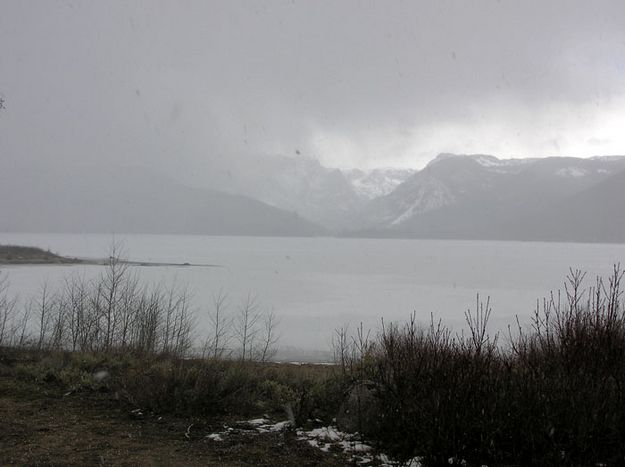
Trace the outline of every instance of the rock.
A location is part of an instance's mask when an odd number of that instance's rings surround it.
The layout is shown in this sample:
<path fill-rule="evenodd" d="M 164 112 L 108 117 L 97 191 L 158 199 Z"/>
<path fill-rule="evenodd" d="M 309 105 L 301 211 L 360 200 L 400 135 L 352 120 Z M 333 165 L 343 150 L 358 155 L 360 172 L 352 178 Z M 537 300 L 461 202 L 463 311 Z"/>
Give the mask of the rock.
<path fill-rule="evenodd" d="M 94 382 L 99 383 L 103 382 L 108 379 L 110 378 L 110 373 L 106 370 L 101 370 L 94 372 L 92 375 Z"/>
<path fill-rule="evenodd" d="M 346 400 L 341 406 L 339 413 L 336 419 L 338 427 L 343 431 L 352 433 L 357 432 L 364 434 L 374 431 L 379 424 L 381 416 L 381 412 L 378 400 L 375 395 L 375 386 L 372 382 L 363 381 L 354 384 L 347 394 Z"/>

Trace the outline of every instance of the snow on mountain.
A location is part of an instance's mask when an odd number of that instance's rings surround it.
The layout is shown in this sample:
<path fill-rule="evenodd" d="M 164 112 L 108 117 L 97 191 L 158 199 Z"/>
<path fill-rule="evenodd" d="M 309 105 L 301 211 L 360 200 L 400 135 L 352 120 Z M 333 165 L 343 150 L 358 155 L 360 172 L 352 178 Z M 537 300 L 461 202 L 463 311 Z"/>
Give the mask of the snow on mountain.
<path fill-rule="evenodd" d="M 557 208 L 577 194 L 596 186 L 625 170 L 625 157 L 601 157 L 585 159 L 569 157 L 556 157 L 525 159 L 503 159 L 483 154 L 463 155 L 441 154 L 421 170 L 390 168 L 342 170 L 323 166 L 316 159 L 304 157 L 266 156 L 252 158 L 223 174 L 215 172 L 213 179 L 218 189 L 251 197 L 277 208 L 288 211 L 325 227 L 329 233 L 344 233 L 348 235 L 379 235 L 436 238 L 558 238 L 565 235 L 557 226 L 552 228 L 554 233 L 545 234 L 548 216 L 560 219 Z"/>
<path fill-rule="evenodd" d="M 316 159 L 304 157 L 266 156 L 256 158 L 242 169 L 234 172 L 229 182 L 232 190 L 255 198 L 272 206 L 297 213 L 303 217 L 333 230 L 345 228 L 349 222 L 349 213 L 357 208 L 361 200 L 341 171 L 337 169 L 324 167 Z"/>
<path fill-rule="evenodd" d="M 562 207 L 575 211 L 575 207 L 583 202 L 601 212 L 608 196 L 614 197 L 614 188 L 625 176 L 625 157 L 593 158 L 554 157 L 530 159 L 501 159 L 491 156 L 442 154 L 429 163 L 424 169 L 415 173 L 389 193 L 369 201 L 359 215 L 360 231 L 366 234 L 426 238 L 507 239 L 559 239 L 599 241 L 603 239 L 625 238 L 615 227 L 615 222 L 601 218 L 596 222 L 597 230 L 576 236 L 577 230 L 566 230 L 565 225 L 572 224 L 575 217 Z M 582 193 L 600 193 L 592 201 L 581 198 Z M 605 183 L 611 183 L 610 188 L 603 188 Z"/>
<path fill-rule="evenodd" d="M 459 155 L 447 153 L 440 154 L 427 165 L 431 166 L 445 160 L 461 157 L 475 161 L 482 167 L 498 172 L 503 172 L 514 171 L 525 166 L 533 164 L 538 159 L 534 158 L 530 158 L 518 159 L 514 158 L 506 159 L 500 159 L 494 156 L 481 154 Z"/>
<path fill-rule="evenodd" d="M 227 192 L 241 194 L 251 197 L 278 208 L 296 213 L 335 232 L 353 227 L 354 217 L 369 200 L 388 194 L 416 171 L 411 169 L 384 168 L 369 170 L 343 170 L 323 166 L 317 159 L 302 156 L 257 155 L 246 159 L 238 158 L 239 165 L 233 165 L 224 173 L 207 174 L 208 185 Z"/>
<path fill-rule="evenodd" d="M 556 175 L 562 177 L 572 177 L 576 178 L 585 176 L 588 172 L 586 170 L 579 167 L 576 167 L 567 167 L 560 169 L 556 171 Z"/>
<path fill-rule="evenodd" d="M 449 188 L 435 179 L 428 179 L 423 183 L 418 185 L 411 198 L 408 205 L 405 210 L 390 223 L 391 226 L 397 226 L 416 215 L 430 211 L 455 203 L 455 196 Z"/>
<path fill-rule="evenodd" d="M 389 194 L 399 185 L 416 172 L 416 169 L 400 168 L 378 168 L 370 170 L 353 169 L 341 170 L 352 186 L 357 195 L 364 199 L 369 200 Z"/>

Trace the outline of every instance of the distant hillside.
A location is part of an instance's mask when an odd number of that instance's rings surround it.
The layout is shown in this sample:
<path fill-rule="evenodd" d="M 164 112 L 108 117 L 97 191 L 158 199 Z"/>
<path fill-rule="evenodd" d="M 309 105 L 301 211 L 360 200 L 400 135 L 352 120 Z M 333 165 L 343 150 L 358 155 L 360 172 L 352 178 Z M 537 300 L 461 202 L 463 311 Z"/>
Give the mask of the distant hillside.
<path fill-rule="evenodd" d="M 409 178 L 389 194 L 372 200 L 359 214 L 359 227 L 346 234 L 358 236 L 479 239 L 625 242 L 625 215 L 625 195 L 623 191 L 625 176 L 625 158 L 619 157 L 583 159 L 573 158 L 558 158 L 503 160 L 490 156 L 477 155 L 471 156 L 441 155 L 426 167 Z"/>
<path fill-rule="evenodd" d="M 516 223 L 519 231 L 525 226 L 526 237 L 532 239 L 597 242 L 625 242 L 625 170 L 611 176 L 602 182 L 592 186 L 554 205 L 540 209 L 538 213 L 528 218 Z"/>
<path fill-rule="evenodd" d="M 313 158 L 261 155 L 236 158 L 230 167 L 202 175 L 205 185 L 225 192 L 239 194 L 253 198 L 275 207 L 297 213 L 308 220 L 335 231 L 352 225 L 348 218 L 363 202 L 341 171 L 325 167 Z"/>
<path fill-rule="evenodd" d="M 278 208 L 298 213 L 303 217 L 332 231 L 353 228 L 355 221 L 354 215 L 371 199 L 387 194 L 416 171 L 409 169 L 383 168 L 368 170 L 343 170 L 325 167 L 315 159 L 303 156 L 258 155 L 240 158 L 233 161 L 227 170 L 222 167 L 210 173 L 201 174 L 204 185 L 230 193 L 236 193 L 251 197 Z"/>
<path fill-rule="evenodd" d="M 243 196 L 186 187 L 153 172 L 137 169 L 112 170 L 108 169 L 73 169 L 69 172 L 60 167 L 52 171 L 23 168 L 0 172 L 0 231 L 47 232 L 151 233 L 278 236 L 306 236 L 323 234 L 323 229 L 293 213 L 269 206 L 259 201 Z"/>
<path fill-rule="evenodd" d="M 625 157 L 508 159 L 502 160 L 492 156 L 442 154 L 421 170 L 385 169 L 369 171 L 327 169 L 312 159 L 264 158 L 246 171 L 213 177 L 221 179 L 216 185 L 231 192 L 189 187 L 152 171 L 135 168 L 125 170 L 72 168 L 70 172 L 61 167 L 48 171 L 29 168 L 12 168 L 0 172 L 0 231 L 200 234 L 274 236 L 310 236 L 337 233 L 347 236 L 605 242 L 625 242 Z"/>

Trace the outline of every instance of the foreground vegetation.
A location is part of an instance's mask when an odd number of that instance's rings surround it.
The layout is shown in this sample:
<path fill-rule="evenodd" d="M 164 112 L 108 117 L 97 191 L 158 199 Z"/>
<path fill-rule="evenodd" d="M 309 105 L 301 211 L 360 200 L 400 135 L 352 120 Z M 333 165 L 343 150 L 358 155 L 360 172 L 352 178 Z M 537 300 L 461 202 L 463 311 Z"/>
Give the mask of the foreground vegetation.
<path fill-rule="evenodd" d="M 275 341 L 270 320 L 262 320 L 254 301 L 249 299 L 239 307 L 235 321 L 223 322 L 223 295 L 216 298 L 211 316 L 212 328 L 200 351 L 193 352 L 193 315 L 186 295 L 173 288 L 162 290 L 145 288 L 113 259 L 100 280 L 89 284 L 69 281 L 63 293 L 55 295 L 54 306 L 46 305 L 46 290 L 33 309 L 38 332 L 28 332 L 22 318 L 12 319 L 15 307 L 4 286 L 0 295 L 0 322 L 4 339 L 1 368 L 7 384 L 56 386 L 70 397 L 82 398 L 104 393 L 112 403 L 158 415 L 213 421 L 266 414 L 277 420 L 287 418 L 296 426 L 337 424 L 345 430 L 357 431 L 382 451 L 403 462 L 418 457 L 424 465 L 620 465 L 625 459 L 625 310 L 621 288 L 622 272 L 616 266 L 611 276 L 586 286 L 581 271 L 570 271 L 563 293 L 553 294 L 538 305 L 528 329 L 519 326 L 506 336 L 488 335 L 489 304 L 477 303 L 475 311 L 467 313 L 468 334 L 454 334 L 439 321 L 421 328 L 414 315 L 407 324 L 383 323 L 379 331 L 337 329 L 334 346 L 336 366 L 284 365 L 268 362 Z M 334 458 L 317 458 L 318 463 L 339 462 Z M 226 341 L 237 345 L 228 349 Z"/>
<path fill-rule="evenodd" d="M 498 336 L 490 337 L 486 331 L 490 308 L 479 303 L 475 312 L 466 314 L 470 331 L 468 335 L 454 336 L 440 322 L 422 330 L 413 320 L 403 326 L 395 325 L 384 326 L 379 336 L 370 342 L 361 331 L 354 341 L 358 358 L 345 360 L 351 374 L 371 382 L 374 410 L 368 409 L 368 422 L 362 425 L 366 435 L 378 441 L 390 453 L 403 460 L 419 455 L 426 465 L 456 464 L 483 465 L 622 465 L 625 459 L 625 312 L 622 299 L 621 281 L 624 274 L 617 267 L 607 280 L 598 279 L 590 288 L 583 287 L 584 275 L 579 271 L 571 271 L 563 294 L 551 295 L 534 313 L 531 329 L 509 334 L 507 343 L 497 343 Z"/>
<path fill-rule="evenodd" d="M 195 332 L 196 310 L 192 307 L 190 294 L 186 289 L 174 283 L 168 285 L 143 283 L 131 267 L 134 263 L 121 259 L 118 247 L 114 245 L 107 260 L 102 263 L 103 269 L 100 275 L 89 281 L 79 275 L 68 276 L 60 287 L 53 287 L 44 282 L 37 296 L 29 297 L 18 304 L 17 298 L 10 295 L 8 276 L 0 272 L 0 346 L 34 348 L 38 350 L 68 350 L 85 352 L 151 354 L 167 355 L 180 358 L 197 353 L 198 343 L 203 356 L 216 358 L 237 358 L 243 361 L 267 361 L 275 354 L 277 341 L 276 328 L 278 323 L 273 313 L 263 310 L 255 296 L 248 295 L 234 312 L 228 310 L 227 295 L 220 290 L 206 311 L 210 327 L 203 337 Z M 31 247 L 12 247 L 29 251 Z"/>
<path fill-rule="evenodd" d="M 275 369 L 267 368 L 264 372 L 245 363 L 235 362 L 213 366 L 209 363 L 176 361 L 170 358 L 139 358 L 129 355 L 97 354 L 4 349 L 0 353 L 0 462 L 4 465 L 204 465 L 227 466 L 254 465 L 314 466 L 318 465 L 339 466 L 349 464 L 351 460 L 340 452 L 325 453 L 298 439 L 295 430 L 283 430 L 261 434 L 248 429 L 242 421 L 254 414 L 272 415 L 282 397 L 276 383 L 267 383 Z M 212 441 L 207 435 L 224 430 L 225 425 L 235 427 L 222 441 Z M 294 389 L 309 384 L 306 378 L 296 378 L 292 385 Z M 286 418 L 282 410 L 274 416 L 280 420 Z M 218 387 L 212 388 L 207 385 L 219 379 Z M 308 373 L 310 369 L 303 368 L 301 374 Z M 311 378 L 318 378 L 312 369 Z"/>

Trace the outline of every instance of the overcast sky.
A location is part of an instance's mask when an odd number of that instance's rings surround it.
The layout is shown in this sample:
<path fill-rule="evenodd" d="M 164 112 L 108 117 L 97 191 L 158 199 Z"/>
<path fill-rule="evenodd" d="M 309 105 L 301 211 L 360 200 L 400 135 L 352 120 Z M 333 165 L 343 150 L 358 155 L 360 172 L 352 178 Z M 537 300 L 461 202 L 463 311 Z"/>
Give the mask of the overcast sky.
<path fill-rule="evenodd" d="M 439 152 L 486 153 L 507 157 L 625 154 L 625 1 L 503 1 L 344 1 L 340 0 L 246 1 L 4 1 L 0 13 L 0 95 L 6 107 L 0 111 L 0 155 L 2 164 L 89 164 L 93 162 L 147 164 L 170 170 L 203 171 L 242 155 L 275 154 L 312 156 L 329 166 L 351 167 L 400 166 L 421 167 Z"/>

